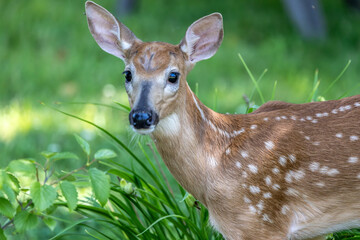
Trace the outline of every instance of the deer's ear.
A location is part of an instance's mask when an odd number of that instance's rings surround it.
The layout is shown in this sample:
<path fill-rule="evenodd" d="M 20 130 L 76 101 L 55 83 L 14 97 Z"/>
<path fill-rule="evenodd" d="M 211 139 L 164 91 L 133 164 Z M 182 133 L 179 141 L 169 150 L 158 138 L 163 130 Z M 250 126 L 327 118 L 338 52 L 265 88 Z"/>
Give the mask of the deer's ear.
<path fill-rule="evenodd" d="M 202 60 L 207 59 L 211 57 L 215 54 L 221 43 L 223 38 L 223 26 L 222 15 L 219 13 L 213 13 L 198 20 L 191 25 L 188 29 L 184 38 L 180 44 L 181 50 L 187 54 L 191 63 L 195 63 Z"/>
<path fill-rule="evenodd" d="M 105 51 L 123 60 L 127 59 L 126 58 L 126 53 L 133 45 L 136 41 L 140 41 L 136 37 L 125 25 L 120 22 L 110 13 L 107 10 L 91 1 L 87 1 L 85 4 L 85 8 L 89 29 L 92 35 L 99 46 Z"/>

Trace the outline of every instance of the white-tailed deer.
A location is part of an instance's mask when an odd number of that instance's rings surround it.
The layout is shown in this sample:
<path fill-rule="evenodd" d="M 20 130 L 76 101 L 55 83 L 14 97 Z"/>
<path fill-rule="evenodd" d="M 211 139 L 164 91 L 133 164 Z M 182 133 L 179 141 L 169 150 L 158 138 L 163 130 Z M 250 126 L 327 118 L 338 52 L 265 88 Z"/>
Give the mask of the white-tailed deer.
<path fill-rule="evenodd" d="M 341 100 L 300 104 L 292 104 L 281 102 L 269 102 L 251 114 L 241 115 L 219 114 L 204 106 L 190 89 L 186 81 L 187 75 L 196 62 L 213 57 L 223 39 L 222 16 L 218 13 L 211 14 L 196 21 L 189 27 L 181 43 L 176 45 L 160 42 L 142 42 L 129 29 L 106 10 L 93 2 L 86 2 L 86 13 L 90 31 L 98 44 L 103 50 L 125 61 L 125 85 L 132 111 L 129 116 L 130 123 L 135 132 L 142 134 L 149 134 L 153 139 L 166 165 L 182 186 L 204 204 L 209 210 L 212 224 L 228 239 L 305 239 L 326 233 L 360 226 L 360 96 L 349 97 Z"/>

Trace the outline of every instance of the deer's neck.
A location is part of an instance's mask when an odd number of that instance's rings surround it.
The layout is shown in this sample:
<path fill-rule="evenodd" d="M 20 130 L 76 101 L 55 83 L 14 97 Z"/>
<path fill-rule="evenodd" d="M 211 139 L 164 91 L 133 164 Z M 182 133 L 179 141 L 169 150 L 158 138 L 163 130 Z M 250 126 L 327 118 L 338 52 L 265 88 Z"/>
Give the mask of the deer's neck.
<path fill-rule="evenodd" d="M 233 127 L 233 121 L 230 116 L 217 113 L 208 108 L 200 102 L 192 91 L 187 86 L 186 97 L 183 105 L 172 114 L 166 118 L 161 120 L 156 129 L 152 135 L 158 150 L 167 166 L 173 175 L 184 188 L 204 204 L 206 205 L 206 190 L 209 183 L 216 179 L 221 169 L 220 164 L 220 159 L 224 156 L 232 135 L 236 133 L 230 131 Z"/>

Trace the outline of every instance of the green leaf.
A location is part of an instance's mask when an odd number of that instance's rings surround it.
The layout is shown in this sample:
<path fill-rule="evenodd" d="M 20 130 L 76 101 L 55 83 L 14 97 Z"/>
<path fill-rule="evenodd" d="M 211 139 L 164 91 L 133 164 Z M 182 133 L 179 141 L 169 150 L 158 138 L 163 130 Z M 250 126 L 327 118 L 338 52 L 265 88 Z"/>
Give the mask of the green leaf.
<path fill-rule="evenodd" d="M 89 170 L 89 174 L 92 187 L 94 193 L 96 198 L 100 203 L 103 207 L 105 205 L 109 197 L 110 193 L 110 181 L 109 176 L 107 176 L 104 172 L 99 170 L 95 168 L 92 168 Z"/>
<path fill-rule="evenodd" d="M 95 154 L 94 158 L 97 159 L 108 159 L 116 157 L 118 155 L 115 152 L 109 149 L 102 149 L 98 150 Z"/>
<path fill-rule="evenodd" d="M 54 231 L 55 227 L 56 227 L 57 223 L 54 219 L 46 217 L 44 218 L 43 219 L 44 223 L 48 226 L 51 231 Z"/>
<path fill-rule="evenodd" d="M 0 240 L 7 240 L 7 239 L 3 231 L 4 230 L 0 228 Z"/>
<path fill-rule="evenodd" d="M 74 185 L 71 183 L 67 181 L 64 181 L 60 183 L 60 188 L 64 197 L 66 199 L 69 210 L 72 211 L 77 207 L 77 200 L 78 194 L 76 189 Z"/>
<path fill-rule="evenodd" d="M 58 153 L 57 153 L 51 157 L 51 160 L 56 161 L 56 160 L 69 159 L 79 159 L 79 158 L 76 154 L 69 152 L 60 152 Z"/>
<path fill-rule="evenodd" d="M 20 188 L 20 184 L 18 179 L 13 175 L 9 173 L 7 173 L 7 177 L 6 182 L 13 191 L 14 189 L 14 192 L 18 193 Z"/>
<path fill-rule="evenodd" d="M 75 137 L 78 143 L 81 147 L 87 156 L 89 156 L 91 151 L 90 148 L 90 147 L 89 143 L 78 135 L 76 134 L 74 134 Z"/>
<path fill-rule="evenodd" d="M 5 171 L 1 169 L 0 170 L 0 190 L 4 187 L 2 186 L 6 184 L 6 176 L 7 176 Z"/>
<path fill-rule="evenodd" d="M 36 208 L 40 211 L 42 211 L 46 209 L 52 205 L 57 197 L 57 193 L 56 191 L 52 186 L 48 185 L 42 185 L 38 182 L 35 182 L 31 185 L 30 190 L 30 194 L 34 203 Z"/>
<path fill-rule="evenodd" d="M 46 159 L 50 158 L 56 154 L 56 152 L 44 151 L 40 153 L 42 154 L 40 155 L 42 155 L 46 158 L 48 158 Z"/>
<path fill-rule="evenodd" d="M 5 216 L 9 218 L 10 219 L 14 217 L 15 211 L 15 210 L 9 201 L 9 200 L 6 199 L 1 197 L 0 200 L 0 213 Z"/>
<path fill-rule="evenodd" d="M 38 219 L 36 215 L 33 214 L 26 211 L 21 211 L 15 215 L 14 221 L 15 227 L 18 230 L 16 231 L 22 232 L 30 229 L 36 227 L 38 223 Z"/>
<path fill-rule="evenodd" d="M 16 198 L 16 195 L 13 189 L 11 189 L 11 187 L 7 185 L 4 185 L 2 191 L 7 197 L 7 198 L 12 204 L 14 207 L 17 203 Z"/>
<path fill-rule="evenodd" d="M 8 166 L 8 170 L 12 173 L 18 173 L 21 175 L 25 175 L 29 177 L 33 175 L 35 176 L 36 171 L 35 164 L 30 160 L 25 159 L 22 159 L 18 160 L 14 160 L 10 162 Z"/>

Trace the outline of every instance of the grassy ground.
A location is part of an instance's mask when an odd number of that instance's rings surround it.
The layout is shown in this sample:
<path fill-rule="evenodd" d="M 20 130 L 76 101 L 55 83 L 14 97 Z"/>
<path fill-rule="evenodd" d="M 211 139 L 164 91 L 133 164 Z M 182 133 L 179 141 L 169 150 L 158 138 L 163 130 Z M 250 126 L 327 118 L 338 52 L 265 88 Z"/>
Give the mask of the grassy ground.
<path fill-rule="evenodd" d="M 187 78 L 193 90 L 197 82 L 199 86 L 198 96 L 205 104 L 212 108 L 216 105 L 216 109 L 221 112 L 241 112 L 245 103 L 242 96 L 251 94 L 253 85 L 237 54 L 241 53 L 249 67 L 257 78 L 265 69 L 269 69 L 260 84 L 266 99 L 270 99 L 274 82 L 278 81 L 274 99 L 298 103 L 306 101 L 312 89 L 315 70 L 318 69 L 321 83 L 318 91 L 321 96 L 351 58 L 352 63 L 339 82 L 324 97 L 328 99 L 335 99 L 341 96 L 359 94 L 360 58 L 360 14 L 345 7 L 342 1 L 323 2 L 329 37 L 324 41 L 306 41 L 301 39 L 286 15 L 280 1 L 205 1 L 175 0 L 170 4 L 166 0 L 141 1 L 138 8 L 132 15 L 118 17 L 143 41 L 165 41 L 176 44 L 180 41 L 189 25 L 195 20 L 212 12 L 221 12 L 224 18 L 225 36 L 223 43 L 218 52 L 212 59 L 199 63 Z M 62 0 L 27 0 L 8 1 L 2 0 L 0 4 L 0 149 L 1 156 L 0 166 L 4 166 L 13 159 L 32 157 L 38 157 L 41 150 L 53 150 L 80 151 L 72 135 L 75 131 L 99 148 L 111 145 L 100 136 L 97 131 L 87 125 L 57 113 L 41 105 L 41 100 L 50 104 L 56 102 L 88 102 L 111 103 L 115 101 L 127 104 L 127 98 L 124 90 L 122 73 L 124 65 L 121 61 L 105 53 L 98 47 L 88 31 L 84 11 L 84 1 Z M 136 142 L 128 129 L 127 113 L 116 110 L 88 104 L 62 104 L 60 107 L 92 121 L 110 130 L 138 152 Z M 81 166 L 81 162 L 65 161 L 59 167 L 66 169 L 71 169 Z M 113 13 L 115 13 L 115 1 L 97 1 Z M 119 152 L 119 160 L 127 160 L 125 153 Z M 261 105 L 259 97 L 255 94 L 254 103 Z"/>

